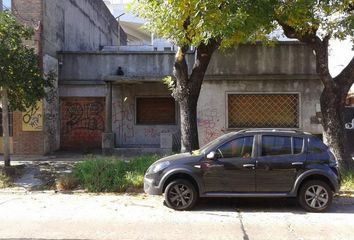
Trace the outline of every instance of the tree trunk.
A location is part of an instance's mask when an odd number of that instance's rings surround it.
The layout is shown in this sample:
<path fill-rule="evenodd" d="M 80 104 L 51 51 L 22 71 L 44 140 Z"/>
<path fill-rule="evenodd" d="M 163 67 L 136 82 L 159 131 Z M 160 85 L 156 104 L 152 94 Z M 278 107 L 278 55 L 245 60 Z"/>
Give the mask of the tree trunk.
<path fill-rule="evenodd" d="M 10 152 L 9 133 L 9 118 L 8 99 L 8 93 L 6 88 L 4 88 L 3 87 L 1 97 L 2 95 L 2 118 L 3 138 L 3 149 L 4 165 L 8 167 L 9 165 L 10 167 Z"/>
<path fill-rule="evenodd" d="M 351 157 L 347 147 L 347 140 L 345 129 L 344 113 L 345 109 L 345 100 L 349 90 L 353 82 L 353 58 L 350 64 L 336 77 L 332 78 L 329 72 L 328 65 L 328 49 L 329 37 L 325 37 L 322 41 L 316 36 L 313 46 L 316 54 L 317 71 L 324 86 L 320 99 L 322 118 L 323 134 L 325 142 L 329 145 L 338 161 L 340 169 L 343 171 L 347 170 L 354 169 L 354 162 Z"/>
<path fill-rule="evenodd" d="M 202 43 L 196 48 L 194 65 L 190 77 L 188 74 L 188 66 L 186 60 L 186 53 L 189 47 L 180 47 L 176 54 L 174 66 L 174 74 L 176 78 L 176 85 L 172 95 L 179 104 L 180 108 L 181 130 L 181 152 L 190 152 L 199 148 L 197 117 L 197 105 L 199 96 L 205 73 L 210 62 L 213 53 L 220 44 L 214 40 L 210 40 L 208 44 Z"/>
<path fill-rule="evenodd" d="M 197 104 L 198 98 L 194 96 L 191 96 L 179 102 L 180 109 L 181 125 L 181 151 L 184 152 L 191 152 L 191 151 L 199 148 L 198 130 L 197 121 Z"/>
<path fill-rule="evenodd" d="M 320 101 L 321 103 L 322 121 L 322 125 L 324 130 L 323 135 L 325 143 L 330 146 L 334 154 L 338 161 L 341 170 L 347 170 L 354 169 L 354 162 L 351 157 L 346 147 L 347 139 L 344 126 L 344 104 L 342 104 L 342 98 L 339 91 L 334 91 L 333 87 L 331 89 L 325 88 L 322 93 Z"/>

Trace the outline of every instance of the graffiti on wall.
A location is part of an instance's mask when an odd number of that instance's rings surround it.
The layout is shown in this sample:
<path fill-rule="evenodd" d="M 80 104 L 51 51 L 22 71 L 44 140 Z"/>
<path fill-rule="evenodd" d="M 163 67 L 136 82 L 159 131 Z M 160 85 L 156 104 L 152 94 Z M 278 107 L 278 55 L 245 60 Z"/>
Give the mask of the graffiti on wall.
<path fill-rule="evenodd" d="M 353 117 L 352 121 L 345 124 L 345 128 L 349 130 L 354 130 L 354 119 Z"/>
<path fill-rule="evenodd" d="M 148 139 L 159 139 L 162 133 L 171 133 L 172 131 L 168 129 L 159 129 L 155 127 L 147 127 L 145 128 L 144 129 L 144 137 Z"/>
<path fill-rule="evenodd" d="M 118 136 L 123 142 L 126 142 L 135 137 L 134 129 L 134 104 L 123 104 L 123 106 L 121 102 L 113 102 L 112 107 L 112 119 L 114 127 L 114 131 L 116 132 Z"/>
<path fill-rule="evenodd" d="M 22 113 L 22 131 L 42 131 L 43 129 L 43 101 L 38 101 L 35 106 L 34 106 L 30 108 L 26 109 L 26 111 Z"/>
<path fill-rule="evenodd" d="M 67 133 L 79 129 L 89 130 L 93 131 L 97 130 L 102 131 L 104 130 L 104 120 L 101 114 L 103 111 L 103 107 L 102 103 L 96 102 L 89 103 L 83 104 L 75 102 L 77 103 L 66 103 L 65 109 L 65 127 L 64 131 Z"/>
<path fill-rule="evenodd" d="M 346 146 L 350 153 L 354 156 L 354 143 L 353 145 L 354 139 L 354 107 L 346 107 L 344 113 L 344 119 L 346 123 L 345 125 L 347 141 L 347 146 Z"/>
<path fill-rule="evenodd" d="M 101 147 L 102 133 L 104 130 L 105 125 L 104 98 L 68 98 L 63 100 L 61 106 L 61 148 L 68 149 L 97 148 Z"/>
<path fill-rule="evenodd" d="M 222 135 L 221 129 L 219 129 L 218 124 L 220 121 L 220 115 L 217 108 L 210 108 L 206 106 L 204 106 L 198 112 L 198 117 L 197 122 L 198 120 L 198 126 L 200 130 L 200 133 L 202 136 L 201 142 L 202 141 L 201 145 L 203 145 L 213 140 L 221 135 Z"/>

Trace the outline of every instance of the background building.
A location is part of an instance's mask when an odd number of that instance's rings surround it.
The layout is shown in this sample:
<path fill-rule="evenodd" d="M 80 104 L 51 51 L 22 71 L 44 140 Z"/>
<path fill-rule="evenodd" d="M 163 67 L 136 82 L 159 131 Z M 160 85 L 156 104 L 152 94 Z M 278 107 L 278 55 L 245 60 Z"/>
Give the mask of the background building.
<path fill-rule="evenodd" d="M 145 21 L 142 19 L 135 16 L 127 11 L 127 6 L 132 0 L 104 0 L 105 3 L 115 17 L 119 17 L 120 25 L 127 34 L 127 44 L 130 47 L 124 47 L 120 49 L 127 50 L 125 49 L 133 50 L 148 49 L 156 51 L 172 51 L 176 48 L 173 44 L 168 41 L 155 36 L 143 28 Z"/>

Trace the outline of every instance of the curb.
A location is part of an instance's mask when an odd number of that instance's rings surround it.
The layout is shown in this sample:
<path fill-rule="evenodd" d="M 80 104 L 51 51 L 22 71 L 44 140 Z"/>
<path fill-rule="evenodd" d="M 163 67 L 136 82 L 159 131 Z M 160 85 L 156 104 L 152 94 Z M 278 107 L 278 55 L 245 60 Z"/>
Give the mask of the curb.
<path fill-rule="evenodd" d="M 344 191 L 339 191 L 339 195 L 354 195 L 354 190 L 342 190 Z"/>

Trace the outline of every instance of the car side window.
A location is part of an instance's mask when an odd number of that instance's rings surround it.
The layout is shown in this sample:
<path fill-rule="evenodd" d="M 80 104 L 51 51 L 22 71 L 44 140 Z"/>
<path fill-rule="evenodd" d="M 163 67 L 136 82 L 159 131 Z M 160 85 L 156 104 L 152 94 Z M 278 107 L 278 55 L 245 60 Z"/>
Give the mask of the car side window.
<path fill-rule="evenodd" d="M 292 154 L 291 141 L 291 137 L 285 136 L 262 136 L 262 156 L 266 156 L 285 155 Z"/>
<path fill-rule="evenodd" d="M 304 139 L 303 138 L 295 137 L 293 139 L 293 153 L 296 154 L 300 154 L 302 152 L 304 143 Z"/>
<path fill-rule="evenodd" d="M 244 158 L 250 158 L 252 155 L 253 145 L 253 141 L 254 137 L 252 136 L 246 136 L 248 137 L 243 137 L 235 139 L 225 144 L 218 148 L 218 151 L 222 158 L 235 158 L 239 157 Z"/>
<path fill-rule="evenodd" d="M 310 138 L 309 139 L 309 144 L 308 151 L 311 153 L 319 153 L 326 152 L 327 148 L 328 148 L 321 140 L 316 137 L 312 137 Z"/>

